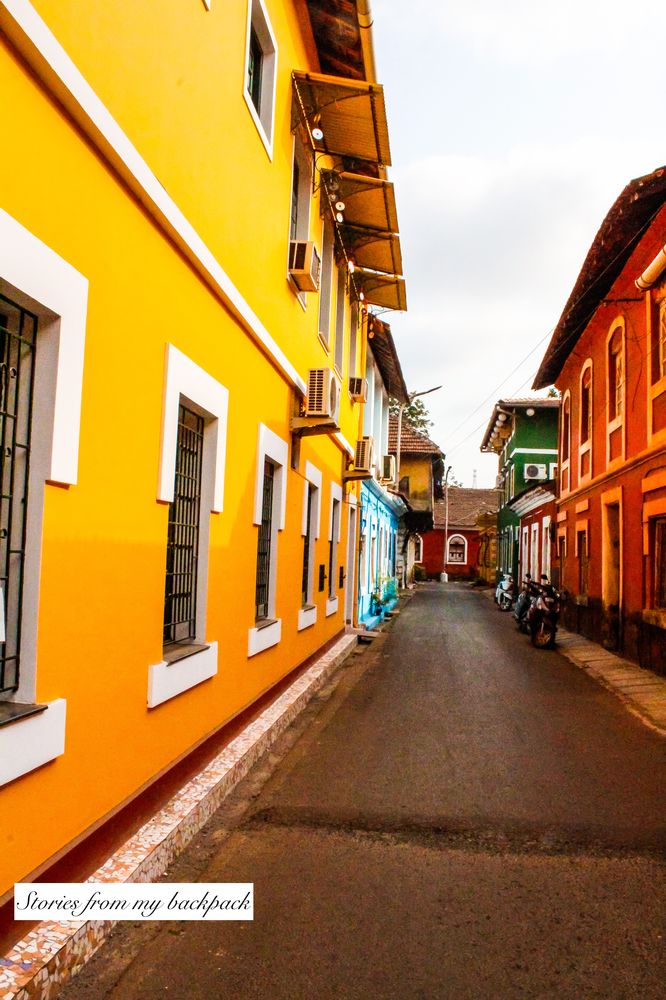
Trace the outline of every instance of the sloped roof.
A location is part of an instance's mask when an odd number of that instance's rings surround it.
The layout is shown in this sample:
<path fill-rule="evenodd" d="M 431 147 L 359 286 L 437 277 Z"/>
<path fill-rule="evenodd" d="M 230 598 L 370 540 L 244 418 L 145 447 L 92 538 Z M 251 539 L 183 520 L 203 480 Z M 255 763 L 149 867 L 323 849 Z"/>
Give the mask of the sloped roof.
<path fill-rule="evenodd" d="M 498 509 L 498 492 L 492 489 L 481 489 L 458 487 L 448 487 L 448 516 L 449 530 L 453 527 L 475 527 L 477 516 L 483 513 L 495 513 Z M 433 511 L 435 529 L 446 529 L 446 500 L 436 500 Z"/>
<path fill-rule="evenodd" d="M 368 343 L 379 368 L 384 384 L 389 395 L 402 403 L 408 403 L 408 393 L 394 342 L 389 325 L 373 316 L 370 320 L 372 338 Z"/>
<path fill-rule="evenodd" d="M 403 418 L 401 430 L 401 455 L 417 454 L 430 455 L 441 455 L 443 451 L 427 435 L 411 428 Z M 391 414 L 389 418 L 389 452 L 395 454 L 397 450 L 397 439 L 398 417 Z"/>
<path fill-rule="evenodd" d="M 647 229 L 653 217 L 666 201 L 666 167 L 660 167 L 651 173 L 633 180 L 625 187 L 607 214 L 588 252 L 577 280 L 556 327 L 533 384 L 534 389 L 544 388 L 555 381 L 596 310 L 621 272 L 640 239 Z"/>
<path fill-rule="evenodd" d="M 492 413 L 481 443 L 480 450 L 502 450 L 492 448 L 490 440 L 491 435 L 497 423 L 499 414 L 505 411 L 514 412 L 530 408 L 539 409 L 556 408 L 560 406 L 560 397 L 528 397 L 505 399 L 500 399 L 494 405 Z"/>

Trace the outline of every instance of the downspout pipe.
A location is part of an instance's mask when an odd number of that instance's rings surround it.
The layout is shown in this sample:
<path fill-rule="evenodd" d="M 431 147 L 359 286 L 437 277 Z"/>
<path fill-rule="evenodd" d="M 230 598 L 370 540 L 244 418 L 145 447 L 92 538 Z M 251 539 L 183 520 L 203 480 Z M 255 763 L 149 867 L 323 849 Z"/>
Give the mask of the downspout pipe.
<path fill-rule="evenodd" d="M 649 290 L 656 282 L 660 277 L 666 268 L 666 245 L 658 253 L 641 275 L 636 279 L 635 284 L 638 289 L 642 291 Z"/>
<path fill-rule="evenodd" d="M 365 66 L 365 75 L 368 82 L 377 83 L 377 77 L 372 29 L 373 19 L 370 0 L 357 0 L 356 4 L 358 25 L 359 23 L 362 50 Z"/>

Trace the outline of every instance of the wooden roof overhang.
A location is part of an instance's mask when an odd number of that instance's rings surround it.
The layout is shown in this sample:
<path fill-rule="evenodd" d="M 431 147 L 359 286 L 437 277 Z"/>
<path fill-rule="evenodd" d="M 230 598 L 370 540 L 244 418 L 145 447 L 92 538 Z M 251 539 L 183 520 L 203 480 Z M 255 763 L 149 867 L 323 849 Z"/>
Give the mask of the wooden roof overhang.
<path fill-rule="evenodd" d="M 302 124 L 306 126 L 315 152 L 389 166 L 391 162 L 387 120 L 383 87 L 377 83 L 294 70 L 292 74 L 294 94 L 292 105 L 292 131 Z M 324 136 L 320 139 L 313 138 L 312 129 L 320 128 Z"/>
<path fill-rule="evenodd" d="M 377 272 L 356 267 L 353 276 L 354 284 L 360 297 L 362 293 L 364 302 L 386 309 L 401 311 L 407 311 L 405 282 L 402 277 L 395 275 L 381 274 Z"/>
<path fill-rule="evenodd" d="M 408 392 L 395 345 L 390 326 L 375 316 L 371 316 L 369 320 L 369 328 L 370 348 L 379 368 L 384 385 L 389 395 L 405 405 L 409 402 Z"/>

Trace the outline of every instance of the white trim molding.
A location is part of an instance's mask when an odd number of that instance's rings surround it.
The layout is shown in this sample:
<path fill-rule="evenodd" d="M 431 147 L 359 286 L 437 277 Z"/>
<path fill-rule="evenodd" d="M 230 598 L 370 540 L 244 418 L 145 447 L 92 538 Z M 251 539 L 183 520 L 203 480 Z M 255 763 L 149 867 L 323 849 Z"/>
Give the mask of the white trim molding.
<path fill-rule="evenodd" d="M 210 435 L 208 449 L 213 460 L 212 465 L 213 491 L 211 510 L 220 513 L 223 509 L 228 403 L 228 390 L 203 369 L 171 344 L 167 344 L 165 354 L 165 368 L 159 477 L 157 499 L 171 504 L 174 494 L 179 398 L 192 405 L 210 422 L 206 432 Z"/>
<path fill-rule="evenodd" d="M 332 579 L 329 579 L 329 595 L 326 601 L 325 615 L 329 616 L 337 612 L 339 604 L 337 592 L 338 554 L 338 548 L 340 541 L 342 518 L 342 503 L 343 493 L 342 486 L 331 480 L 330 487 L 330 502 L 328 524 L 328 541 L 334 544 L 334 553 L 330 567 Z M 335 504 L 337 501 L 337 525 L 334 521 Z"/>
<path fill-rule="evenodd" d="M 0 729 L 0 785 L 6 784 L 53 760 L 65 752 L 66 704 L 65 699 L 60 698 L 48 704 L 46 709 L 39 714 L 31 716 L 5 726 Z"/>
<path fill-rule="evenodd" d="M 109 162 L 167 236 L 175 244 L 251 337 L 271 360 L 289 383 L 305 395 L 306 383 L 236 287 L 199 234 L 182 212 L 37 12 L 29 0 L 3 0 L 0 4 L 0 28 L 16 47 L 46 88 L 68 111 L 103 158 Z"/>
<path fill-rule="evenodd" d="M 272 522 L 280 531 L 284 530 L 286 517 L 286 498 L 289 449 L 288 443 L 263 424 L 259 424 L 253 514 L 253 523 L 258 526 L 262 523 L 263 486 L 265 463 L 270 460 L 275 466 L 272 518 Z M 281 619 L 275 618 L 277 585 L 278 559 L 277 531 L 271 531 L 271 540 L 268 605 L 268 620 L 248 629 L 248 657 L 251 657 L 281 642 Z"/>
<path fill-rule="evenodd" d="M 268 156 L 271 161 L 273 157 L 273 142 L 276 95 L 278 50 L 276 38 L 263 0 L 248 0 L 248 6 L 243 84 L 243 97 Z M 250 39 L 253 30 L 262 53 L 260 80 L 261 93 L 259 100 L 260 108 L 256 108 L 247 87 L 250 49 Z"/>
<path fill-rule="evenodd" d="M 55 369 L 52 428 L 48 437 L 49 456 L 45 479 L 70 486 L 77 483 L 83 373 L 88 291 L 88 281 L 66 261 L 0 208 L 0 289 L 11 297 L 20 298 L 19 304 L 31 308 L 25 301 L 26 296 L 33 300 L 33 310 L 43 314 L 45 310 L 51 314 L 47 330 L 40 323 L 40 349 L 45 332 L 52 344 L 50 352 Z"/>
<path fill-rule="evenodd" d="M 310 484 L 316 487 L 315 502 L 315 511 L 314 515 L 315 525 L 314 539 L 320 538 L 321 506 L 322 472 L 307 460 L 306 460 L 304 474 L 305 475 L 302 519 L 301 536 L 307 535 L 307 512 L 309 489 Z"/>
<path fill-rule="evenodd" d="M 217 642 L 213 642 L 205 648 L 191 655 L 172 662 L 163 661 L 149 667 L 148 688 L 148 707 L 153 708 L 194 687 L 217 674 L 218 668 Z"/>
<path fill-rule="evenodd" d="M 279 500 L 279 531 L 285 528 L 287 478 L 285 473 L 288 463 L 289 444 L 263 424 L 259 424 L 253 516 L 254 525 L 260 525 L 262 521 L 263 480 L 265 460 L 269 460 L 282 470 L 279 476 L 278 490 Z"/>

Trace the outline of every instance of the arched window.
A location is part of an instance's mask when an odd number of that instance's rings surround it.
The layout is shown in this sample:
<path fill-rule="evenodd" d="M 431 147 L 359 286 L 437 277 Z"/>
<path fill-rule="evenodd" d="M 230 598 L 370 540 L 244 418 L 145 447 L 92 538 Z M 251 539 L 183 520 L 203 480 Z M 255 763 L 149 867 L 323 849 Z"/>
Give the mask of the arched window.
<path fill-rule="evenodd" d="M 422 563 L 423 559 L 423 543 L 422 539 L 420 535 L 415 535 L 415 563 Z"/>
<path fill-rule="evenodd" d="M 570 478 L 570 456 L 571 434 L 571 399 L 570 392 L 567 390 L 564 395 L 562 403 L 561 413 L 560 442 L 560 487 L 562 495 L 568 493 L 571 487 Z"/>
<path fill-rule="evenodd" d="M 448 541 L 447 563 L 464 564 L 467 562 L 467 541 L 463 535 L 453 535 Z"/>
<path fill-rule="evenodd" d="M 617 325 L 610 338 L 608 344 L 608 418 L 609 422 L 622 417 L 624 402 L 624 383 L 625 379 L 624 362 L 623 335 L 622 327 Z"/>
<path fill-rule="evenodd" d="M 588 360 L 583 367 L 580 379 L 579 447 L 579 477 L 581 481 L 590 477 L 592 473 L 593 403 L 593 372 L 592 361 Z"/>

